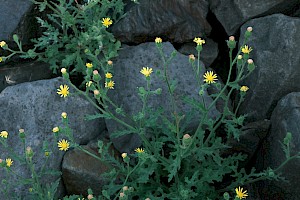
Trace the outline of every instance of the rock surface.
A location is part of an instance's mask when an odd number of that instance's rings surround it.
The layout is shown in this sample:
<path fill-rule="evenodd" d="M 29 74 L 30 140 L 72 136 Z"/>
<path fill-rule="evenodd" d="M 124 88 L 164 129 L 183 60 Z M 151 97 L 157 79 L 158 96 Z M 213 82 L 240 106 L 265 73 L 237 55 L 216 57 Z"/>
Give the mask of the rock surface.
<path fill-rule="evenodd" d="M 208 4 L 207 0 L 200 0 L 196 1 L 192 0 L 170 0 L 166 1 L 154 0 L 141 0 L 138 5 L 133 6 L 127 13 L 127 16 L 119 21 L 118 23 L 113 26 L 112 31 L 116 38 L 122 42 L 139 43 L 148 41 L 159 36 L 165 40 L 172 41 L 179 43 L 190 41 L 195 37 L 202 37 L 210 34 L 211 28 L 206 19 L 208 11 Z"/>
<path fill-rule="evenodd" d="M 256 66 L 257 66 L 253 73 L 242 83 L 250 88 L 247 92 L 245 99 L 240 108 L 239 113 L 242 114 L 249 114 L 247 118 L 250 121 L 257 121 L 267 118 L 269 119 L 274 108 L 279 99 L 292 91 L 300 91 L 299 79 L 300 73 L 299 64 L 300 66 L 300 54 L 298 50 L 298 44 L 300 44 L 300 19 L 290 17 L 281 14 L 277 14 L 252 20 L 243 25 L 241 31 L 243 34 L 247 26 L 253 26 L 253 33 L 248 43 L 254 50 L 251 52 L 250 57 L 252 57 Z"/>
<path fill-rule="evenodd" d="M 55 92 L 63 82 L 62 78 L 38 81 L 28 83 L 24 83 L 8 87 L 0 93 L 0 114 L 2 118 L 0 122 L 1 131 L 5 130 L 9 132 L 8 143 L 17 154 L 23 154 L 24 148 L 18 135 L 18 129 L 25 129 L 26 135 L 26 146 L 30 146 L 35 153 L 34 160 L 36 169 L 41 169 L 45 159 L 43 148 L 43 142 L 46 141 L 50 144 L 49 149 L 52 153 L 47 164 L 47 169 L 60 170 L 61 163 L 64 153 L 57 148 L 57 141 L 54 137 L 52 131 L 53 127 L 62 125 L 61 118 L 61 112 L 68 112 L 69 123 L 74 135 L 75 141 L 80 144 L 85 144 L 98 135 L 104 130 L 105 125 L 103 120 L 85 121 L 83 117 L 87 114 L 93 114 L 97 111 L 87 100 L 79 96 L 70 96 L 66 98 L 62 98 Z M 25 176 L 29 175 L 26 167 L 15 160 L 12 168 L 17 174 L 21 174 Z M 24 196 L 28 192 L 28 187 L 18 187 L 13 190 L 19 195 Z M 1 144 L 0 150 L 1 152 L 1 158 L 11 157 Z M 44 182 L 53 182 L 53 178 L 45 177 Z M 63 194 L 63 187 L 60 187 L 58 196 Z M 4 179 L 4 173 L 1 172 L 0 177 Z M 15 177 L 10 180 L 16 180 Z"/>
<path fill-rule="evenodd" d="M 258 0 L 254 1 L 242 0 L 230 0 L 232 1 L 224 0 L 209 0 L 210 8 L 217 18 L 221 23 L 226 31 L 228 35 L 232 35 L 236 33 L 240 27 L 242 25 L 246 22 L 252 19 L 263 16 L 270 15 L 276 13 L 281 13 L 288 14 L 292 13 L 294 7 L 299 5 L 299 0 L 288 0 L 290 1 L 282 0 Z"/>
<path fill-rule="evenodd" d="M 142 107 L 142 101 L 138 94 L 138 87 L 142 87 L 146 88 L 146 81 L 144 76 L 139 71 L 144 67 L 152 67 L 154 72 L 151 75 L 151 90 L 162 89 L 162 94 L 153 96 L 150 97 L 147 104 L 152 108 L 157 108 L 162 107 L 165 111 L 164 115 L 170 118 L 172 111 L 171 101 L 166 84 L 156 73 L 159 69 L 163 76 L 163 68 L 161 59 L 158 51 L 154 43 L 146 43 L 133 47 L 127 47 L 119 52 L 119 56 L 114 65 L 114 72 L 115 89 L 108 92 L 108 93 L 111 98 L 117 105 L 122 107 L 129 116 L 138 114 Z M 186 96 L 200 100 L 198 87 L 194 72 L 188 60 L 188 56 L 177 53 L 177 55 L 170 63 L 167 71 L 170 81 L 177 80 L 177 87 L 174 94 L 176 103 L 178 107 L 177 112 L 187 113 L 192 110 L 187 104 L 183 103 L 182 98 Z M 115 147 L 121 152 L 127 152 L 141 145 L 139 138 L 136 136 L 126 136 L 113 140 Z M 115 122 L 111 120 L 106 120 L 106 124 L 109 132 L 111 133 L 122 128 Z M 168 43 L 162 43 L 165 55 L 169 57 L 173 51 L 176 51 L 172 45 Z M 215 117 L 218 115 L 218 111 L 214 108 L 209 112 L 210 117 Z M 207 106 L 213 100 L 206 94 L 203 95 Z M 189 123 L 196 127 L 199 118 L 195 118 Z M 205 70 L 203 67 L 200 73 L 201 75 Z"/>
<path fill-rule="evenodd" d="M 263 155 L 259 163 L 263 164 L 262 168 L 265 169 L 268 167 L 275 169 L 283 162 L 287 159 L 286 158 L 281 145 L 288 131 L 292 133 L 291 150 L 291 157 L 299 152 L 300 152 L 300 137 L 299 133 L 300 127 L 299 123 L 300 117 L 300 92 L 294 92 L 287 95 L 280 100 L 277 105 L 272 114 L 271 121 L 271 131 L 263 145 L 259 154 Z M 284 167 L 280 171 L 282 174 L 290 183 L 286 183 L 282 181 L 274 181 L 270 182 L 266 181 L 259 183 L 261 196 L 264 199 L 299 199 L 300 192 L 300 188 L 299 184 L 300 174 L 298 173 L 300 169 L 300 159 L 296 159 L 291 161 Z"/>

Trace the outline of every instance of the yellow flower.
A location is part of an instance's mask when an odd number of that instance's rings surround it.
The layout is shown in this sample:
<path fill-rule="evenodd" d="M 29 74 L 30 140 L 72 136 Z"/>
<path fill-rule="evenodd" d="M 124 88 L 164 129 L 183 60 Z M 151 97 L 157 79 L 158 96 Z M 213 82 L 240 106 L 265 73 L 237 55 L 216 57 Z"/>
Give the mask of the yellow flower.
<path fill-rule="evenodd" d="M 1 41 L 0 43 L 0 47 L 2 47 L 6 45 L 6 42 L 5 41 Z"/>
<path fill-rule="evenodd" d="M 68 96 L 69 92 L 69 87 L 66 85 L 62 86 L 64 85 L 60 85 L 60 88 L 56 90 L 59 91 L 56 93 L 62 96 L 60 97 L 64 97 L 64 98 Z"/>
<path fill-rule="evenodd" d="M 110 18 L 103 18 L 102 21 L 103 27 L 104 25 L 107 29 L 113 22 Z"/>
<path fill-rule="evenodd" d="M 61 118 L 65 118 L 63 119 L 67 118 L 67 113 L 66 112 L 62 112 L 61 116 L 63 117 Z"/>
<path fill-rule="evenodd" d="M 9 137 L 8 136 L 8 132 L 6 131 L 1 131 L 0 136 L 0 137 L 5 138 Z"/>
<path fill-rule="evenodd" d="M 86 83 L 86 87 L 90 87 L 91 86 L 93 82 L 91 81 L 90 81 Z"/>
<path fill-rule="evenodd" d="M 123 153 L 121 154 L 122 158 L 126 158 L 127 157 L 127 153 Z"/>
<path fill-rule="evenodd" d="M 11 166 L 13 162 L 14 161 L 9 158 L 8 159 L 7 157 L 6 162 L 7 167 L 11 167 Z"/>
<path fill-rule="evenodd" d="M 144 149 L 140 148 L 136 148 L 135 151 L 137 153 L 144 153 L 145 152 Z"/>
<path fill-rule="evenodd" d="M 2 56 L 1 58 L 0 56 L 0 62 L 4 61 L 3 60 Z"/>
<path fill-rule="evenodd" d="M 200 38 L 196 38 L 198 37 L 194 38 L 194 40 L 193 40 L 197 45 L 201 45 L 205 44 L 205 40 L 203 40 Z"/>
<path fill-rule="evenodd" d="M 148 68 L 143 67 L 143 69 L 139 72 L 142 73 L 145 77 L 149 77 L 152 72 L 153 72 L 152 69 L 153 68 L 146 67 Z"/>
<path fill-rule="evenodd" d="M 61 140 L 57 143 L 58 145 L 59 150 L 63 151 L 67 151 L 69 149 L 70 145 L 68 141 L 64 139 Z"/>
<path fill-rule="evenodd" d="M 207 72 L 202 76 L 204 77 L 204 81 L 209 84 L 214 83 L 215 83 L 216 80 L 218 80 L 217 77 L 216 73 L 215 75 L 213 71 L 209 71 Z"/>
<path fill-rule="evenodd" d="M 243 191 L 243 188 L 239 188 L 241 187 L 235 189 L 237 196 L 236 197 L 240 199 L 246 198 L 248 196 L 247 191 L 248 190 Z"/>
<path fill-rule="evenodd" d="M 88 68 L 92 68 L 93 66 L 93 64 L 91 63 L 86 63 L 86 67 Z"/>
<path fill-rule="evenodd" d="M 155 42 L 155 43 L 159 44 L 157 43 L 162 43 L 162 39 L 160 37 L 156 37 Z"/>
<path fill-rule="evenodd" d="M 105 75 L 105 77 L 109 79 L 113 77 L 114 76 L 110 73 L 108 71 Z"/>
<path fill-rule="evenodd" d="M 240 89 L 241 92 L 247 92 L 249 88 L 246 86 L 242 86 Z"/>
<path fill-rule="evenodd" d="M 252 50 L 251 46 L 249 49 L 248 45 L 245 45 L 242 49 L 241 51 L 245 54 L 249 54 Z"/>
<path fill-rule="evenodd" d="M 58 127 L 54 127 L 52 130 L 53 133 L 55 133 L 59 132 L 59 128 Z"/>
<path fill-rule="evenodd" d="M 105 82 L 105 87 L 110 89 L 114 89 L 114 85 L 115 85 L 114 81 L 110 80 L 109 82 Z"/>

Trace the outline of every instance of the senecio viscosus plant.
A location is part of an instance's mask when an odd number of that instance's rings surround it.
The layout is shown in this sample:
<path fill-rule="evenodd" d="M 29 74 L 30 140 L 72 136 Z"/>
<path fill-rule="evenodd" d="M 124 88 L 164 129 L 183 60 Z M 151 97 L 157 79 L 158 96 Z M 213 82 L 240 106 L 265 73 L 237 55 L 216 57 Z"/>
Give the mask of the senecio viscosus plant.
<path fill-rule="evenodd" d="M 142 102 L 142 107 L 140 111 L 131 116 L 109 98 L 108 93 L 114 92 L 114 88 L 119 86 L 114 80 L 112 57 L 116 57 L 120 44 L 106 29 L 123 16 L 123 2 L 118 0 L 97 0 L 84 2 L 60 0 L 56 2 L 46 1 L 37 2 L 41 12 L 47 7 L 54 12 L 48 15 L 49 23 L 39 18 L 37 19 L 46 30 L 40 38 L 33 40 L 35 44 L 34 48 L 24 52 L 18 37 L 14 35 L 14 40 L 17 44 L 19 50 L 10 49 L 4 40 L 0 42 L 2 48 L 10 52 L 9 56 L 1 57 L 1 61 L 7 60 L 14 55 L 20 55 L 25 58 L 37 58 L 49 63 L 55 74 L 59 68 L 67 84 L 61 85 L 57 90 L 57 94 L 66 99 L 70 94 L 69 87 L 73 87 L 76 93 L 85 96 L 88 100 L 100 113 L 86 118 L 90 120 L 101 117 L 113 120 L 123 126 L 123 130 L 112 133 L 111 138 L 133 133 L 139 135 L 143 145 L 130 152 L 121 152 L 120 158 L 110 150 L 111 142 L 98 141 L 98 154 L 93 153 L 76 144 L 69 123 L 69 116 L 63 110 L 61 115 L 63 126 L 54 126 L 53 131 L 59 150 L 66 151 L 72 148 L 80 150 L 111 168 L 102 175 L 107 184 L 102 189 L 101 194 L 94 194 L 90 188 L 87 196 L 74 194 L 63 198 L 67 200 L 76 199 L 140 199 L 151 200 L 178 199 L 182 200 L 195 199 L 204 199 L 208 200 L 221 199 L 244 199 L 249 195 L 245 187 L 249 184 L 263 179 L 276 180 L 284 180 L 278 171 L 289 161 L 299 157 L 299 153 L 295 155 L 290 155 L 291 132 L 287 134 L 283 141 L 282 146 L 287 159 L 275 169 L 270 168 L 258 173 L 254 168 L 248 172 L 238 164 L 246 160 L 246 155 L 236 152 L 230 155 L 223 153 L 231 147 L 227 142 L 231 139 L 238 140 L 246 115 L 236 116 L 240 105 L 249 89 L 246 85 L 240 85 L 241 81 L 248 77 L 255 68 L 255 64 L 249 55 L 253 49 L 246 44 L 252 33 L 252 27 L 248 27 L 245 33 L 243 43 L 238 50 L 237 55 L 233 57 L 233 51 L 236 47 L 235 37 L 231 36 L 227 42 L 229 49 L 229 71 L 227 79 L 223 85 L 219 83 L 217 74 L 212 71 L 202 72 L 202 67 L 200 63 L 200 56 L 205 40 L 197 37 L 194 39 L 198 56 L 190 55 L 187 61 L 196 76 L 200 100 L 189 98 L 184 99 L 185 103 L 190 105 L 200 116 L 197 128 L 192 131 L 186 130 L 192 117 L 190 113 L 179 113 L 174 96 L 175 86 L 168 75 L 168 67 L 176 55 L 176 50 L 169 56 L 164 54 L 164 44 L 161 38 L 157 37 L 155 43 L 161 58 L 163 69 L 161 73 L 166 85 L 171 100 L 172 116 L 166 116 L 163 110 L 149 106 L 149 97 L 161 94 L 162 88 L 151 88 L 153 72 L 157 69 L 150 66 L 141 66 L 141 78 L 144 78 L 146 87 L 138 86 L 138 93 Z M 0 135 L 0 141 L 3 146 L 8 149 L 12 156 L 0 160 L 0 165 L 10 175 L 14 174 L 13 162 L 24 162 L 28 167 L 32 174 L 31 178 L 22 183 L 29 188 L 30 199 L 54 199 L 59 180 L 51 185 L 43 185 L 39 178 L 47 175 L 44 168 L 39 171 L 34 166 L 32 159 L 37 150 L 26 146 L 26 135 L 21 128 L 20 137 L 24 146 L 24 152 L 23 157 L 16 154 L 7 144 L 8 132 L 4 130 Z M 84 76 L 85 89 L 81 90 L 71 82 L 70 74 L 75 72 Z M 209 117 L 209 113 L 220 99 L 225 103 L 220 115 L 213 119 Z M 229 106 L 230 97 L 234 91 L 238 91 L 240 97 L 236 108 L 232 110 Z M 215 87 L 217 92 L 209 96 L 214 100 L 206 106 L 204 99 L 204 95 L 209 87 Z M 9 186 L 14 184 L 5 180 L 6 187 L 2 187 L 1 192 L 8 197 L 13 198 L 9 192 Z M 45 143 L 43 149 L 46 159 L 51 155 L 51 144 Z M 217 134 L 217 130 L 221 125 L 225 127 L 223 135 Z M 132 123 L 124 122 L 124 118 L 131 119 Z M 234 78 L 232 74 L 233 70 L 237 71 Z"/>

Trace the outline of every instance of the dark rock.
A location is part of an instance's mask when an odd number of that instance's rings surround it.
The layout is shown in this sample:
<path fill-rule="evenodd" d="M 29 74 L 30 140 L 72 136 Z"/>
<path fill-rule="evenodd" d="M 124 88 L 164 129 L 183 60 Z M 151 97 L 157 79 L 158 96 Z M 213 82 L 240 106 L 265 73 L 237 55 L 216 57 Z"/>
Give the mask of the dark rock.
<path fill-rule="evenodd" d="M 83 117 L 87 114 L 94 114 L 97 110 L 85 99 L 77 95 L 61 98 L 56 92 L 60 85 L 64 83 L 61 77 L 56 79 L 37 81 L 28 83 L 24 83 L 8 87 L 0 93 L 0 114 L 2 117 L 0 121 L 1 130 L 9 131 L 8 144 L 19 155 L 23 154 L 24 148 L 17 132 L 21 128 L 25 129 L 26 135 L 26 146 L 30 146 L 35 153 L 33 158 L 37 170 L 41 169 L 45 160 L 43 149 L 43 142 L 46 141 L 50 144 L 49 149 L 52 153 L 47 164 L 47 168 L 53 170 L 60 170 L 61 163 L 64 152 L 59 151 L 57 145 L 58 140 L 63 138 L 55 138 L 52 132 L 53 127 L 62 125 L 61 118 L 61 113 L 66 111 L 68 115 L 70 128 L 72 128 L 75 141 L 80 144 L 86 144 L 104 130 L 105 127 L 104 120 L 85 121 Z M 12 168 L 17 174 L 29 177 L 28 169 L 16 159 L 13 164 Z M 28 191 L 28 186 L 24 187 L 19 186 L 14 188 L 14 192 L 20 196 L 24 197 Z M 2 159 L 11 156 L 1 144 L 0 150 Z M 43 177 L 43 183 L 53 182 L 53 178 Z M 63 188 L 60 186 L 58 194 L 60 197 L 63 193 Z M 12 176 L 10 181 L 16 181 L 16 177 Z M 1 172 L 0 179 L 4 178 L 5 174 Z"/>
<path fill-rule="evenodd" d="M 43 62 L 39 62 L 33 61 L 35 62 L 30 62 L 12 65 L 4 65 L 4 66 L 0 68 L 0 92 L 6 88 L 8 86 L 19 84 L 21 83 L 34 81 L 44 79 L 49 79 L 53 77 L 52 73 L 49 67 L 49 65 Z"/>
<path fill-rule="evenodd" d="M 282 146 L 283 140 L 288 132 L 292 132 L 291 149 L 291 156 L 297 154 L 300 150 L 300 143 L 299 145 L 300 138 L 299 134 L 300 126 L 299 122 L 300 118 L 300 92 L 294 92 L 287 95 L 280 100 L 277 105 L 272 114 L 271 121 L 271 131 L 263 145 L 260 151 L 261 156 L 259 162 L 263 165 L 262 168 L 265 169 L 268 167 L 275 169 L 281 165 L 286 159 L 285 154 L 283 151 Z M 299 181 L 300 177 L 299 171 L 300 169 L 300 159 L 296 159 L 291 161 L 279 171 L 290 183 L 286 183 L 282 181 L 264 181 L 257 184 L 261 189 L 260 191 L 262 199 L 292 199 L 294 200 L 299 199 L 300 191 Z"/>
<path fill-rule="evenodd" d="M 268 120 L 261 120 L 263 121 L 253 122 L 245 125 L 241 130 L 241 134 L 239 140 L 239 141 L 232 139 L 228 141 L 228 145 L 231 146 L 231 147 L 228 152 L 230 155 L 237 152 L 241 152 L 247 155 L 247 161 L 243 163 L 243 167 L 247 166 L 248 165 L 249 166 L 254 158 L 255 153 L 258 151 L 263 140 L 266 136 L 268 132 L 270 125 L 270 121 Z"/>
<path fill-rule="evenodd" d="M 134 47 L 126 47 L 121 50 L 117 59 L 114 64 L 114 73 L 115 89 L 108 91 L 108 94 L 115 103 L 124 109 L 125 113 L 130 116 L 135 115 L 142 109 L 142 102 L 140 97 L 138 94 L 138 87 L 146 87 L 146 82 L 145 78 L 139 71 L 144 67 L 152 67 L 154 72 L 151 75 L 151 91 L 162 87 L 162 94 L 160 95 L 151 96 L 148 100 L 148 106 L 156 109 L 161 107 L 165 110 L 164 115 L 168 117 L 172 116 L 173 111 L 170 96 L 165 82 L 156 74 L 159 69 L 162 76 L 164 72 L 161 59 L 158 50 L 155 45 L 155 43 L 145 43 Z M 191 109 L 191 107 L 182 101 L 182 98 L 186 96 L 200 101 L 199 90 L 196 77 L 188 60 L 188 56 L 177 53 L 177 55 L 168 66 L 168 74 L 170 81 L 175 80 L 177 81 L 177 87 L 174 95 L 176 103 L 178 107 L 177 113 L 182 113 L 186 114 L 195 109 Z M 141 145 L 141 141 L 137 136 L 133 135 L 118 138 L 113 140 L 115 147 L 121 152 L 129 152 L 140 145 Z M 112 120 L 106 120 L 106 124 L 109 132 L 111 133 L 117 130 L 122 130 L 125 128 Z M 176 51 L 172 45 L 168 42 L 162 44 L 165 55 L 169 57 L 173 51 Z M 199 116 L 190 120 L 190 127 L 194 127 L 198 125 L 199 120 Z M 206 105 L 209 105 L 213 100 L 205 93 L 203 97 Z M 209 114 L 209 117 L 213 118 L 217 116 L 219 113 L 214 107 Z M 133 122 L 126 118 L 125 121 L 133 125 Z M 200 74 L 203 74 L 205 69 L 201 68 Z M 202 75 L 200 79 L 201 84 L 203 82 Z"/>
<path fill-rule="evenodd" d="M 293 8 L 299 4 L 299 0 L 292 0 L 288 1 L 282 0 L 260 0 L 252 1 L 230 0 L 232 1 L 224 0 L 209 0 L 210 4 L 210 8 L 217 18 L 221 23 L 226 31 L 228 35 L 234 35 L 243 24 L 251 19 L 263 16 L 272 15 L 270 14 L 279 13 L 288 14 L 292 12 Z"/>
<path fill-rule="evenodd" d="M 209 67 L 214 61 L 217 57 L 219 52 L 218 49 L 218 44 L 214 42 L 214 41 L 210 39 L 206 39 L 206 43 L 203 46 L 203 50 L 201 51 L 200 58 L 203 62 L 205 66 L 205 67 Z M 187 43 L 180 47 L 180 48 L 178 51 L 183 54 L 186 55 L 194 54 L 197 59 L 197 54 L 196 45 L 193 41 L 193 43 Z"/>
<path fill-rule="evenodd" d="M 253 33 L 248 43 L 254 50 L 250 53 L 250 57 L 252 57 L 256 66 L 257 66 L 253 73 L 242 83 L 250 88 L 247 92 L 245 99 L 240 108 L 239 113 L 242 114 L 248 114 L 247 120 L 252 121 L 258 121 L 266 118 L 270 119 L 271 113 L 280 98 L 293 91 L 300 91 L 300 85 L 298 84 L 300 73 L 299 67 L 300 63 L 300 58 L 297 44 L 300 44 L 300 19 L 286 16 L 278 14 L 252 20 L 243 25 L 241 32 L 243 35 L 246 27 L 251 26 L 253 27 Z"/>
<path fill-rule="evenodd" d="M 166 1 L 152 0 L 141 0 L 139 4 L 134 6 L 127 12 L 127 16 L 119 21 L 119 22 L 112 27 L 112 31 L 115 37 L 122 42 L 129 43 L 139 43 L 149 41 L 149 40 L 159 36 L 163 37 L 163 39 L 179 43 L 190 41 L 195 37 L 202 37 L 210 34 L 211 28 L 206 19 L 208 11 L 208 4 L 207 0 L 200 0 L 196 1 L 192 0 L 170 0 Z"/>
<path fill-rule="evenodd" d="M 109 183 L 109 181 L 102 178 L 101 175 L 106 172 L 112 168 L 112 166 L 108 166 L 102 162 L 91 156 L 82 151 L 74 149 L 67 152 L 64 157 L 62 167 L 62 175 L 65 186 L 68 194 L 81 194 L 86 196 L 88 188 L 92 189 L 94 195 L 100 195 L 102 191 L 103 186 Z M 86 150 L 98 156 L 100 156 L 98 152 L 97 145 L 97 141 L 88 145 L 81 146 Z"/>
<path fill-rule="evenodd" d="M 1 30 L 0 35 L 0 40 L 11 41 L 12 41 L 12 35 L 17 32 L 23 42 L 28 42 L 34 32 L 29 30 L 34 30 L 31 26 L 33 25 L 32 20 L 34 21 L 36 16 L 32 15 L 33 5 L 32 1 L 28 0 L 18 1 L 20 0 L 9 0 L 11 1 L 4 0 L 0 0 L 1 7 L 0 10 L 0 26 Z"/>

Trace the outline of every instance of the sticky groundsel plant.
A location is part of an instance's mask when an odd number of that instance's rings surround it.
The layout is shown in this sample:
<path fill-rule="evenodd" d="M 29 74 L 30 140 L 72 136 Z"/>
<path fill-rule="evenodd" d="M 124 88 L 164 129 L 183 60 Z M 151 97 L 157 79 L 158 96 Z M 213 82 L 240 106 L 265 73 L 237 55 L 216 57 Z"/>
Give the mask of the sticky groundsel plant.
<path fill-rule="evenodd" d="M 60 67 L 63 78 L 67 80 L 68 84 L 60 86 L 57 93 L 66 99 L 70 93 L 68 87 L 73 87 L 77 93 L 83 95 L 99 110 L 99 114 L 86 117 L 90 120 L 101 117 L 113 120 L 123 125 L 123 129 L 111 134 L 111 138 L 134 133 L 142 139 L 143 145 L 130 152 L 121 152 L 122 156 L 119 160 L 108 151 L 110 143 L 106 144 L 102 141 L 98 141 L 99 156 L 87 151 L 74 142 L 71 130 L 68 125 L 68 118 L 66 113 L 62 115 L 64 127 L 56 127 L 52 130 L 56 135 L 58 141 L 57 145 L 60 150 L 66 151 L 70 148 L 77 148 L 108 165 L 113 166 L 112 170 L 102 175 L 108 182 L 98 197 L 89 189 L 88 199 L 194 199 L 241 199 L 251 195 L 243 187 L 248 184 L 262 179 L 283 180 L 278 171 L 291 159 L 299 158 L 299 153 L 291 157 L 290 152 L 291 133 L 287 134 L 282 145 L 286 156 L 286 161 L 276 169 L 269 168 L 261 172 L 257 172 L 253 169 L 249 171 L 239 167 L 239 163 L 246 160 L 246 156 L 237 152 L 230 155 L 223 153 L 230 147 L 226 142 L 233 138 L 239 141 L 240 129 L 246 116 L 237 116 L 237 111 L 248 89 L 248 86 L 240 86 L 239 82 L 246 78 L 255 68 L 254 62 L 249 56 L 252 49 L 245 44 L 252 33 L 252 27 L 248 28 L 245 34 L 245 41 L 235 57 L 232 52 L 236 45 L 235 37 L 230 37 L 228 41 L 230 65 L 228 77 L 223 86 L 218 81 L 218 76 L 212 71 L 208 71 L 201 75 L 200 54 L 205 41 L 200 38 L 194 38 L 198 54 L 197 61 L 194 55 L 189 55 L 189 61 L 197 79 L 200 100 L 187 98 L 183 100 L 197 111 L 200 116 L 198 127 L 193 131 L 187 130 L 192 114 L 179 112 L 173 96 L 176 86 L 168 76 L 168 67 L 177 53 L 166 56 L 163 51 L 163 44 L 161 38 L 156 38 L 155 42 L 162 60 L 163 69 L 162 76 L 167 86 L 173 110 L 171 116 L 165 116 L 163 109 L 149 108 L 148 103 L 149 96 L 161 94 L 162 88 L 151 88 L 151 77 L 154 70 L 149 66 L 141 69 L 141 79 L 144 75 L 146 87 L 139 87 L 139 95 L 143 104 L 141 111 L 130 116 L 106 95 L 118 86 L 113 79 L 113 63 L 110 59 L 117 55 L 116 50 L 121 46 L 106 29 L 115 21 L 118 15 L 122 16 L 123 8 L 119 0 L 107 1 L 93 0 L 84 2 L 60 0 L 56 3 L 45 1 L 37 2 L 41 11 L 48 7 L 54 12 L 47 16 L 50 22 L 38 19 L 41 24 L 46 30 L 41 38 L 36 39 L 34 49 L 24 52 L 18 37 L 13 37 L 19 48 L 19 51 L 11 50 L 3 40 L 0 44 L 1 47 L 11 52 L 9 56 L 0 58 L 5 61 L 14 55 L 18 54 L 25 58 L 31 58 L 36 57 L 49 63 L 55 74 Z M 43 185 L 33 176 L 33 183 L 36 191 L 31 199 L 42 199 L 47 192 L 53 193 L 55 187 L 44 189 Z M 85 79 L 86 87 L 85 91 L 80 90 L 71 83 L 70 75 L 75 72 L 82 73 Z M 215 119 L 211 119 L 208 114 L 218 100 L 224 101 L 224 107 L 220 115 Z M 235 111 L 229 108 L 229 98 L 236 89 L 240 93 L 240 101 Z M 208 106 L 204 102 L 203 97 L 208 87 L 216 87 L 217 93 L 210 95 L 213 100 Z M 1 161 L 1 166 L 6 169 L 11 169 L 14 161 L 9 157 Z M 1 135 L 1 142 L 4 146 L 7 135 L 5 130 Z M 63 198 L 66 200 L 86 198 L 78 195 Z M 225 127 L 223 135 L 216 134 L 221 125 Z M 132 123 L 125 122 L 122 117 L 130 118 Z M 236 76 L 232 77 L 232 70 L 237 72 Z M 89 96 L 90 91 L 94 94 L 93 98 Z M 28 149 L 28 156 L 32 150 Z"/>

